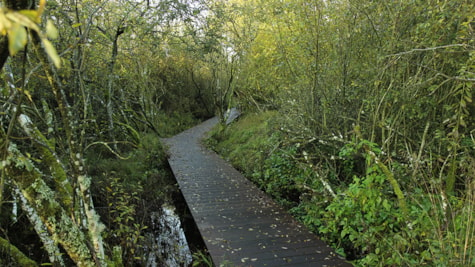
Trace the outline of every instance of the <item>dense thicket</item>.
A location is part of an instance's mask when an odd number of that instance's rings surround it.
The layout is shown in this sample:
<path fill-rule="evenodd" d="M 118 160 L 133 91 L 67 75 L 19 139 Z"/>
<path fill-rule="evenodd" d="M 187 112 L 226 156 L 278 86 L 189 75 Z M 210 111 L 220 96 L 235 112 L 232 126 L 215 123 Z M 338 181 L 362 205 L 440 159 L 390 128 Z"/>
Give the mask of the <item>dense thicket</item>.
<path fill-rule="evenodd" d="M 236 127 L 233 133 L 228 129 L 215 137 L 222 142 L 216 147 L 246 170 L 262 188 L 289 205 L 304 222 L 338 246 L 342 252 L 362 265 L 454 265 L 461 266 L 474 264 L 474 172 L 474 110 L 473 98 L 475 75 L 475 40 L 474 3 L 470 1 L 299 1 L 232 1 L 225 6 L 231 11 L 226 34 L 239 56 L 239 75 L 233 86 L 243 108 L 251 112 L 258 110 L 274 110 L 272 118 L 260 123 L 258 132 L 266 133 L 268 138 L 254 137 L 252 118 Z M 238 153 L 248 153 L 241 159 Z"/>

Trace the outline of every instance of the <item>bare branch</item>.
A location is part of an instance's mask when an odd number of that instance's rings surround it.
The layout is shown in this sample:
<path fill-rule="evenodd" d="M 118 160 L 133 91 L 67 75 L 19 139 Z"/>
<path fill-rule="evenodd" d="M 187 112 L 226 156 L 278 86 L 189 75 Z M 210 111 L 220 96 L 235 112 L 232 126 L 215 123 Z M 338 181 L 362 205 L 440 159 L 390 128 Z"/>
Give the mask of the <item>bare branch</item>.
<path fill-rule="evenodd" d="M 398 53 L 394 54 L 390 54 L 385 57 L 400 56 L 410 54 L 417 52 L 421 52 L 432 51 L 440 49 L 443 49 L 455 47 L 463 47 L 465 48 L 469 46 L 466 44 L 450 44 L 452 45 L 447 45 L 434 47 L 424 48 L 416 48 L 411 50 Z"/>

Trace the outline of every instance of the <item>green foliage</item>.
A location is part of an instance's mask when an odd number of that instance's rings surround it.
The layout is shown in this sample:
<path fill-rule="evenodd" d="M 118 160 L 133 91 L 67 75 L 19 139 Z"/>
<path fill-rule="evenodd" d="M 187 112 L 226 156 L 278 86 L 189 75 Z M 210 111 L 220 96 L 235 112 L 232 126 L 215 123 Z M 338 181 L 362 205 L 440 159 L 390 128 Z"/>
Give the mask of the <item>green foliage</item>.
<path fill-rule="evenodd" d="M 337 246 L 337 252 L 352 260 L 359 266 L 408 266 L 431 265 L 440 266 L 455 265 L 463 265 L 473 261 L 471 250 L 473 243 L 469 237 L 473 235 L 471 208 L 473 204 L 472 193 L 463 201 L 453 198 L 448 204 L 442 196 L 420 187 L 408 188 L 399 188 L 398 182 L 407 182 L 410 172 L 406 165 L 391 161 L 390 168 L 378 160 L 385 154 L 377 144 L 364 139 L 356 142 L 349 142 L 341 147 L 334 165 L 320 165 L 329 168 L 334 168 L 331 180 L 338 180 L 338 175 L 347 182 L 331 186 L 339 192 L 335 199 L 325 194 L 326 190 L 318 177 L 326 174 L 317 172 L 310 165 L 308 152 L 311 146 L 282 146 L 287 142 L 281 139 L 286 135 L 262 131 L 263 125 L 275 119 L 275 115 L 262 122 L 267 114 L 253 114 L 244 117 L 234 125 L 228 128 L 218 127 L 208 142 L 219 148 L 223 156 L 232 158 L 245 173 L 265 191 L 282 204 L 287 205 L 298 218 L 327 241 Z M 265 143 L 271 140 L 276 145 L 266 158 L 258 163 L 246 159 L 259 152 L 251 144 L 255 139 Z M 404 199 L 406 210 L 402 206 L 396 188 L 405 193 Z M 456 213 L 449 212 L 447 206 L 460 211 Z M 463 203 L 467 203 L 465 209 L 460 209 Z M 396 178 L 397 188 L 392 181 Z M 255 134 L 265 134 L 256 138 Z"/>
<path fill-rule="evenodd" d="M 125 180 L 123 184 L 127 192 L 134 192 L 136 186 L 142 185 L 144 190 L 141 195 L 141 199 L 149 194 L 151 198 L 156 197 L 161 198 L 166 191 L 165 177 L 169 175 L 167 167 L 166 155 L 158 136 L 154 134 L 144 134 L 139 137 L 141 142 L 136 149 L 130 150 L 125 159 L 117 158 L 106 149 L 99 147 L 93 150 L 88 151 L 87 155 L 88 171 L 94 178 L 93 188 L 101 200 L 103 196 L 99 192 L 101 187 L 99 184 L 103 182 L 111 183 L 109 176 L 115 176 Z M 152 191 L 157 187 L 164 186 L 163 190 Z"/>
<path fill-rule="evenodd" d="M 135 185 L 135 189 L 131 192 L 125 188 L 124 181 L 118 178 L 114 177 L 109 179 L 111 184 L 105 186 L 108 209 L 108 224 L 109 231 L 106 231 L 104 235 L 106 240 L 111 240 L 108 244 L 116 244 L 121 246 L 121 250 L 123 253 L 122 258 L 125 265 L 128 266 L 137 260 L 141 260 L 141 258 L 137 256 L 138 252 L 142 245 L 144 237 L 143 232 L 147 227 L 142 224 L 144 223 L 138 220 L 138 210 L 141 200 L 140 198 L 143 193 L 143 189 L 140 183 Z"/>
<path fill-rule="evenodd" d="M 236 90 L 245 107 L 258 110 L 267 102 L 280 112 L 275 119 L 279 124 L 278 148 L 252 168 L 253 180 L 261 179 L 261 187 L 279 199 L 287 188 L 296 187 L 300 193 L 300 203 L 292 210 L 315 230 L 321 229 L 333 243 L 345 247 L 347 255 L 357 258 L 362 265 L 463 265 L 471 262 L 473 255 L 471 249 L 473 230 L 464 227 L 471 220 L 462 205 L 471 195 L 473 152 L 474 35 L 474 4 L 468 1 L 356 1 L 337 1 L 329 5 L 316 1 L 260 1 L 234 2 L 227 7 L 244 16 L 233 23 L 234 29 L 226 33 L 234 39 L 230 43 L 247 44 L 237 85 L 243 88 Z M 256 151 L 244 144 L 237 148 L 219 151 L 228 157 L 237 151 L 243 158 L 233 155 L 231 161 L 241 166 L 250 151 Z M 235 142 L 239 140 L 228 133 L 220 143 Z M 328 190 L 328 186 L 336 192 L 331 198 L 320 195 Z M 246 25 L 247 18 L 257 13 L 259 18 Z M 437 243 L 450 244 L 457 252 Z M 247 130 L 229 128 L 244 135 Z M 253 12 L 242 12 L 250 8 Z"/>
<path fill-rule="evenodd" d="M 129 150 L 124 159 L 119 159 L 107 149 L 98 145 L 87 150 L 87 160 L 89 171 L 93 176 L 100 177 L 104 174 L 114 173 L 119 174 L 123 177 L 127 177 L 127 181 L 133 184 L 138 183 L 145 183 L 151 174 L 162 172 L 166 163 L 166 156 L 161 143 L 157 135 L 150 133 L 145 133 L 139 136 L 140 142 L 137 148 Z"/>
<path fill-rule="evenodd" d="M 43 218 L 58 209 L 67 227 L 71 220 L 91 224 L 80 225 L 75 242 L 57 240 L 74 257 L 75 248 L 91 243 L 89 254 L 101 255 L 102 241 L 94 238 L 96 219 L 89 193 L 89 174 L 92 178 L 93 199 L 102 206 L 106 206 L 107 192 L 100 190 L 101 185 L 117 188 L 115 219 L 128 226 L 124 231 L 136 236 L 139 228 L 125 220 L 134 211 L 125 209 L 126 202 L 165 196 L 168 190 L 163 152 L 156 137 L 142 134 L 151 131 L 160 136 L 172 135 L 217 112 L 221 115 L 231 103 L 236 103 L 249 113 L 260 111 L 259 116 L 246 116 L 229 127 L 222 126 L 214 132 L 212 145 L 247 174 L 264 190 L 289 207 L 313 229 L 325 232 L 326 238 L 343 247 L 339 249 L 369 265 L 473 265 L 473 235 L 474 119 L 475 39 L 474 22 L 475 4 L 465 0 L 393 1 L 344 0 L 331 2 L 298 0 L 196 1 L 191 6 L 175 1 L 108 1 L 47 1 L 38 1 L 37 11 L 26 1 L 8 1 L 0 10 L 0 66 L 10 54 L 0 89 L 0 168 L 0 203 L 10 196 L 5 187 L 24 187 L 22 191 Z M 127 240 L 123 252 L 128 254 L 135 241 Z M 132 195 L 138 185 L 144 189 L 140 195 Z M 7 236 L 9 225 L 0 225 Z M 115 155 L 123 155 L 127 160 L 117 160 Z M 91 240 L 82 239 L 89 230 Z M 50 247 L 50 254 L 62 256 Z M 41 15 L 47 15 L 52 20 L 42 20 Z M 358 212 L 354 220 L 351 207 Z M 39 235 L 46 230 L 35 228 Z M 58 236 L 51 229 L 48 235 Z"/>
<path fill-rule="evenodd" d="M 331 240 L 337 241 L 345 249 L 345 253 L 352 258 L 360 258 L 369 254 L 372 257 L 365 257 L 362 263 L 372 265 L 383 262 L 384 258 L 384 264 L 405 265 L 411 263 L 403 261 L 398 257 L 392 254 L 407 250 L 407 244 L 411 243 L 401 229 L 406 229 L 404 220 L 405 216 L 395 204 L 394 192 L 385 186 L 387 179 L 386 175 L 374 164 L 370 163 L 371 159 L 367 159 L 366 174 L 362 177 L 353 176 L 353 181 L 344 192 L 322 211 L 319 232 L 326 235 Z M 347 146 L 342 149 L 341 156 L 349 156 L 348 159 L 352 162 L 354 150 Z M 381 240 L 383 236 L 393 238 Z M 367 145 L 367 142 L 362 142 L 361 145 Z M 400 240 L 393 240 L 397 236 Z"/>
<path fill-rule="evenodd" d="M 162 114 L 157 116 L 156 121 L 157 119 L 156 125 L 160 136 L 165 137 L 169 137 L 179 133 L 195 125 L 199 122 L 191 113 L 183 113 L 176 111 L 170 114 Z"/>
<path fill-rule="evenodd" d="M 44 33 L 42 32 L 39 26 L 41 22 L 43 10 L 45 9 L 46 1 L 42 0 L 39 4 L 38 10 L 12 10 L 2 7 L 0 9 L 0 35 L 8 35 L 8 48 L 10 55 L 14 56 L 16 54 L 24 48 L 28 42 L 28 35 L 27 30 L 34 31 L 41 41 L 47 54 L 55 65 L 59 69 L 61 61 L 56 50 L 48 38 L 56 39 L 57 35 L 57 30 L 50 20 L 48 22 Z"/>
<path fill-rule="evenodd" d="M 386 266 L 390 265 L 403 266 L 418 266 L 422 265 L 441 266 L 464 266 L 473 262 L 473 255 L 470 251 L 474 240 L 467 240 L 465 235 L 473 236 L 473 229 L 468 229 L 467 225 L 473 223 L 472 212 L 464 209 L 453 218 L 446 218 L 443 205 L 440 201 L 440 196 L 428 194 L 420 189 L 415 189 L 410 193 L 415 197 L 411 198 L 409 215 L 410 221 L 404 222 L 402 211 L 394 206 L 395 197 L 389 198 L 387 193 L 381 193 L 384 177 L 374 173 L 362 178 L 354 178 L 354 182 L 339 198 L 334 200 L 324 211 L 320 210 L 318 216 L 320 225 L 319 230 L 329 241 L 338 239 L 338 245 L 345 249 L 346 256 L 358 259 L 355 263 L 359 266 Z M 447 220 L 455 220 L 448 227 L 439 223 Z M 471 209 L 473 199 L 467 199 L 468 209 Z M 450 205 L 461 205 L 456 203 Z"/>
<path fill-rule="evenodd" d="M 294 158 L 298 150 L 294 147 L 287 150 L 280 150 L 271 154 L 264 162 L 261 168 L 263 173 L 257 172 L 253 172 L 253 179 L 257 180 L 260 187 L 267 193 L 276 199 L 282 204 L 288 207 L 293 207 L 299 203 L 302 188 L 297 184 L 305 180 L 308 174 L 296 165 Z"/>
<path fill-rule="evenodd" d="M 300 201 L 300 196 L 304 190 L 303 185 L 308 181 L 307 176 L 312 174 L 307 170 L 303 169 L 295 162 L 295 157 L 298 151 L 297 147 L 293 146 L 287 147 L 281 147 L 282 139 L 280 132 L 276 127 L 276 119 L 277 113 L 272 111 L 245 115 L 237 121 L 227 127 L 220 125 L 211 132 L 210 139 L 206 142 L 234 165 L 243 172 L 257 185 L 264 191 L 275 198 L 279 202 L 289 208 L 296 206 Z"/>
<path fill-rule="evenodd" d="M 164 154 L 157 136 L 141 134 L 152 131 L 163 136 L 172 135 L 211 115 L 213 110 L 210 92 L 201 74 L 206 72 L 201 60 L 189 59 L 193 56 L 177 44 L 181 42 L 170 25 L 167 30 L 165 20 L 189 19 L 200 12 L 192 12 L 188 5 L 173 6 L 174 0 L 158 4 L 160 8 L 154 7 L 148 2 L 115 2 L 79 1 L 72 3 L 57 1 L 34 1 L 18 1 L 4 0 L 0 9 L 0 68 L 5 66 L 0 86 L 0 141 L 0 206 L 6 199 L 23 208 L 23 215 L 31 221 L 23 227 L 34 229 L 38 238 L 31 250 L 41 247 L 41 241 L 52 265 L 85 265 L 105 264 L 104 251 L 118 264 L 114 245 L 122 244 L 123 262 L 130 263 L 139 254 L 144 222 L 137 218 L 144 218 L 149 209 L 153 209 L 175 189 L 169 180 Z M 119 240 L 107 239 L 113 244 L 104 244 L 101 237 L 102 224 L 97 213 L 101 213 L 103 221 L 116 227 L 111 231 Z M 7 241 L 12 233 L 10 224 L 1 222 L 2 235 Z M 167 42 L 176 47 L 171 55 L 164 51 Z M 9 218 L 13 210 L 2 209 L 1 218 Z M 107 207 L 111 202 L 111 214 L 94 206 Z M 115 190 L 111 192 L 101 192 L 101 186 Z M 119 160 L 114 157 L 124 155 L 128 160 Z M 158 24 L 163 32 L 155 34 Z M 18 197 L 11 195 L 20 189 Z M 133 194 L 141 185 L 143 190 Z M 42 260 L 37 252 L 35 260 Z M 151 204 L 145 208 L 142 201 Z M 190 62 L 196 63 L 191 69 Z M 44 19 L 44 14 L 52 19 Z M 109 193 L 110 202 L 106 201 Z"/>
<path fill-rule="evenodd" d="M 98 210 L 108 229 L 103 235 L 109 246 L 107 251 L 112 259 L 116 257 L 115 262 L 121 262 L 126 266 L 143 263 L 144 245 L 148 242 L 144 237 L 150 223 L 151 213 L 158 210 L 164 202 L 171 199 L 176 189 L 170 178 L 172 174 L 169 172 L 165 153 L 159 138 L 156 134 L 149 133 L 140 135 L 140 143 L 137 148 L 129 151 L 125 160 L 117 158 L 106 149 L 99 147 L 87 154 L 88 172 L 94 176 L 92 187 L 96 205 L 107 208 Z M 117 248 L 120 248 L 120 257 L 117 257 Z"/>

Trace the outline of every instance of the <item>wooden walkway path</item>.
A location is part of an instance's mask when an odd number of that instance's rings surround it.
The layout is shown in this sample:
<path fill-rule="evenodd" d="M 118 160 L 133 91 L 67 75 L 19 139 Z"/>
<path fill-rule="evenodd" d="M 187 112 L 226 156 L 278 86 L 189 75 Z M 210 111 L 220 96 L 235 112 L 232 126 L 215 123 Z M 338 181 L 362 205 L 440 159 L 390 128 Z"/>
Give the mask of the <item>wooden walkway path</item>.
<path fill-rule="evenodd" d="M 245 178 L 236 170 L 216 154 L 203 147 L 200 142 L 203 137 L 219 120 L 214 118 L 171 138 L 164 139 L 164 143 L 169 147 L 169 162 L 189 208 L 212 258 L 216 266 L 287 266 L 352 266 L 338 257 L 333 250 L 297 222 L 283 209 Z"/>

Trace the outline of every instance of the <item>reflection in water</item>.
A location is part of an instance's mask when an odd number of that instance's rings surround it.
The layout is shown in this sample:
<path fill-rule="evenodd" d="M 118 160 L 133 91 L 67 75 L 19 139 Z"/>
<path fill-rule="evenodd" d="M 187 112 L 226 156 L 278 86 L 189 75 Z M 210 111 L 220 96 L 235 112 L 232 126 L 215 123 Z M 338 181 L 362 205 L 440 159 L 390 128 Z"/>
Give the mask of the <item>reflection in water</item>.
<path fill-rule="evenodd" d="M 188 266 L 192 261 L 192 257 L 183 229 L 182 229 L 179 216 L 175 212 L 175 207 L 168 205 L 163 205 L 160 213 L 158 212 L 152 213 L 152 224 L 153 243 L 150 249 L 150 254 L 148 258 L 146 266 L 152 267 L 161 266 Z"/>

